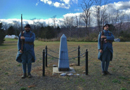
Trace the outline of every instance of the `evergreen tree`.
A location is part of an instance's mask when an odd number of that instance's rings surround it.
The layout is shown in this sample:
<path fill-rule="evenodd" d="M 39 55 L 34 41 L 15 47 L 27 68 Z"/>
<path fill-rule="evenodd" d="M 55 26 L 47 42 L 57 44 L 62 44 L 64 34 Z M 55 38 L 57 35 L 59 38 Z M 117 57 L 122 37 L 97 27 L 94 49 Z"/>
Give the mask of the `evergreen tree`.
<path fill-rule="evenodd" d="M 10 26 L 7 31 L 7 35 L 14 35 L 15 34 L 15 30 L 14 30 L 13 26 Z"/>
<path fill-rule="evenodd" d="M 5 32 L 2 28 L 2 23 L 0 23 L 0 45 L 4 42 Z"/>
<path fill-rule="evenodd" d="M 58 25 L 57 29 L 57 33 L 60 33 L 61 31 L 60 27 Z"/>
<path fill-rule="evenodd" d="M 49 39 L 54 38 L 55 35 L 54 28 L 50 26 L 46 26 L 48 27 L 41 27 L 40 30 L 40 38 Z"/>
<path fill-rule="evenodd" d="M 55 36 L 54 28 L 50 26 L 47 26 L 46 29 L 46 38 L 49 39 L 56 37 Z"/>

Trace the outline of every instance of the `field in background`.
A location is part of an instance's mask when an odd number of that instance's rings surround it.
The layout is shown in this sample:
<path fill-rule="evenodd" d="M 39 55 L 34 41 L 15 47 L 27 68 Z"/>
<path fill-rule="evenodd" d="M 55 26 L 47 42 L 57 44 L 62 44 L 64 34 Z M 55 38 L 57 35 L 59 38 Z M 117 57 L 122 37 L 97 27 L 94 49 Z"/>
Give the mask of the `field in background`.
<path fill-rule="evenodd" d="M 101 66 L 100 68 L 101 63 L 97 58 L 97 53 L 98 55 L 97 48 L 97 42 L 67 42 L 70 61 L 70 64 L 73 63 L 77 64 L 77 58 L 73 59 L 70 58 L 76 57 L 78 53 L 76 49 L 79 45 L 81 54 L 85 53 L 85 50 L 88 49 L 88 55 L 89 65 L 88 63 L 89 69 L 89 75 L 86 76 L 84 73 L 85 69 L 85 56 L 81 57 L 80 66 L 71 66 L 75 69 L 76 73 L 81 75 L 77 76 L 72 76 L 70 77 L 68 76 L 52 75 L 52 69 L 53 63 L 57 65 L 58 61 L 58 60 L 54 58 L 55 57 L 59 58 L 58 57 L 58 53 L 54 53 L 49 50 L 50 49 L 56 52 L 59 52 L 59 48 L 60 42 L 49 42 L 35 41 L 35 54 L 37 59 L 35 63 L 33 63 L 32 68 L 32 72 L 33 78 L 29 79 L 30 78 L 22 79 L 21 80 L 22 70 L 22 65 L 15 60 L 17 52 L 17 40 L 11 39 L 6 39 L 6 40 L 2 46 L 0 46 L 0 90 L 28 90 L 130 90 L 130 42 L 115 42 L 113 43 L 114 53 L 114 57 L 112 62 L 110 63 L 109 70 L 113 75 L 102 76 L 101 73 Z M 48 54 L 52 55 L 53 57 L 52 57 L 48 56 L 48 66 L 46 69 L 45 77 L 42 77 L 42 52 L 46 45 L 47 45 L 48 49 Z M 70 52 L 74 50 L 76 51 L 72 52 Z"/>

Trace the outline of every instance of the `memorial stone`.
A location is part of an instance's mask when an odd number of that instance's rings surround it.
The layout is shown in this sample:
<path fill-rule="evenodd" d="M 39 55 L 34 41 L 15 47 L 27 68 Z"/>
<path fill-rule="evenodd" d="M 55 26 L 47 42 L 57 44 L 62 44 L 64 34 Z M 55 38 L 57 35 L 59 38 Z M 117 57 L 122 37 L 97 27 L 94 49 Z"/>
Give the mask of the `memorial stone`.
<path fill-rule="evenodd" d="M 69 71 L 70 70 L 69 65 L 68 51 L 67 44 L 67 39 L 65 35 L 63 34 L 60 39 L 60 43 L 59 54 L 58 66 L 58 70 L 61 71 Z"/>

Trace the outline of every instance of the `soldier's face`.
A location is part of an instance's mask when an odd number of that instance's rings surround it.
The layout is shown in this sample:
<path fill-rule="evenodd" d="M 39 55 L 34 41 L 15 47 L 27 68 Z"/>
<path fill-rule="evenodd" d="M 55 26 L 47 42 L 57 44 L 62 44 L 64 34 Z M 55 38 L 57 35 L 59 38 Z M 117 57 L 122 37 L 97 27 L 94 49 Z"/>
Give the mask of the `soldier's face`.
<path fill-rule="evenodd" d="M 30 31 L 30 28 L 26 27 L 25 29 L 27 32 Z"/>
<path fill-rule="evenodd" d="M 104 28 L 104 30 L 108 30 L 109 28 L 109 26 L 107 24 Z"/>

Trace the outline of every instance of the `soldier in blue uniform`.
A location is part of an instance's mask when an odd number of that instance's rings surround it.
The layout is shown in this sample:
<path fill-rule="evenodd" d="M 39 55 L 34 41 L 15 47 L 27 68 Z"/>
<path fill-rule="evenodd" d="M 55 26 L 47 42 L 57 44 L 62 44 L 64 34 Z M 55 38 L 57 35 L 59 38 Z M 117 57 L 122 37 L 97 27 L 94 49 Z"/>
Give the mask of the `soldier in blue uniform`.
<path fill-rule="evenodd" d="M 32 77 L 31 72 L 32 61 L 33 62 L 35 62 L 35 58 L 34 47 L 35 34 L 31 31 L 30 30 L 31 28 L 29 24 L 26 24 L 25 28 L 24 26 L 25 29 L 26 30 L 21 33 L 20 34 L 18 40 L 18 52 L 16 57 L 16 61 L 20 63 L 22 63 L 23 74 L 21 78 L 22 78 L 22 79 L 27 77 L 26 72 L 26 64 L 28 67 L 28 77 L 31 78 Z M 23 42 L 23 46 L 22 44 Z"/>
<path fill-rule="evenodd" d="M 108 72 L 109 62 L 112 61 L 113 55 L 113 51 L 112 42 L 114 41 L 114 37 L 112 33 L 108 30 L 110 25 L 108 24 L 106 24 L 105 26 L 104 24 L 103 31 L 100 32 L 98 36 L 98 59 L 101 60 L 101 64 L 102 72 L 103 75 L 107 75 L 107 74 L 111 75 L 112 74 Z"/>

